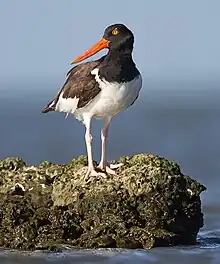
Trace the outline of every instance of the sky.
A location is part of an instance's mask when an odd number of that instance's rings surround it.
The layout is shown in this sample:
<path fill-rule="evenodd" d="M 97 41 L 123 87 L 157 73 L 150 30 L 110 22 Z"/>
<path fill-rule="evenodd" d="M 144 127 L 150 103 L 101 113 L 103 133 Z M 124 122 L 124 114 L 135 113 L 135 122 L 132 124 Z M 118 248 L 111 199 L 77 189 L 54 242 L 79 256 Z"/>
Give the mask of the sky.
<path fill-rule="evenodd" d="M 51 78 L 62 79 L 71 66 L 70 62 L 83 51 L 99 40 L 107 26 L 114 23 L 125 23 L 135 34 L 134 60 L 145 78 L 200 78 L 209 77 L 218 78 L 220 67 L 220 36 L 219 32 L 220 18 L 219 14 L 220 6 L 220 0 L 138 0 L 134 1 L 116 0 L 107 1 L 95 0 L 91 1 L 85 0 L 76 1 L 72 0 L 0 0 L 0 30 L 1 34 L 0 43 L 0 80 L 9 82 L 23 79 L 44 78 Z M 97 58 L 106 52 L 102 52 L 93 58 Z"/>

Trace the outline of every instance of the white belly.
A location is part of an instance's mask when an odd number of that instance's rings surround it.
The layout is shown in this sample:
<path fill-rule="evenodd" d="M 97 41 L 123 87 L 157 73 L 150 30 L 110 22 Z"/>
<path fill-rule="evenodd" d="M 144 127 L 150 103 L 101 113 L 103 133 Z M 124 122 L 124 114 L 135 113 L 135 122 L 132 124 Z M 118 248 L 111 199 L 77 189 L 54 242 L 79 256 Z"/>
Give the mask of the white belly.
<path fill-rule="evenodd" d="M 121 83 L 121 84 L 114 82 L 110 83 L 104 80 L 100 80 L 98 73 L 98 69 L 91 71 L 95 76 L 97 82 L 99 83 L 101 90 L 100 94 L 91 102 L 85 107 L 81 109 L 77 109 L 75 113 L 77 117 L 78 116 L 83 116 L 83 114 L 88 114 L 88 113 L 97 118 L 103 118 L 108 116 L 111 117 L 116 115 L 130 106 L 135 101 L 139 94 L 142 84 L 142 79 L 141 75 L 129 82 Z"/>

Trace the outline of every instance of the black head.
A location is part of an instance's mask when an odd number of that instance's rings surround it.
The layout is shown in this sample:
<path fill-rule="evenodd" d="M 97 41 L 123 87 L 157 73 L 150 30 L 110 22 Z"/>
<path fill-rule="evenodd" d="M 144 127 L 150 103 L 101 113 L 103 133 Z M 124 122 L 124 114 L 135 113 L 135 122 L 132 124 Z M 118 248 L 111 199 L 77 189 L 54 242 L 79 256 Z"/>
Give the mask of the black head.
<path fill-rule="evenodd" d="M 103 38 L 110 42 L 109 43 L 108 45 L 109 49 L 116 49 L 120 50 L 122 49 L 126 49 L 126 48 L 132 51 L 133 47 L 134 40 L 134 36 L 132 32 L 126 26 L 122 24 L 113 24 L 106 28 L 104 33 Z"/>
<path fill-rule="evenodd" d="M 117 54 L 117 51 L 118 52 L 129 55 L 132 53 L 134 40 L 134 36 L 133 34 L 125 25 L 121 24 L 114 24 L 106 28 L 103 36 L 100 41 L 99 41 L 94 45 L 80 55 L 72 61 L 72 64 L 75 63 L 82 61 L 87 58 L 90 57 L 95 54 L 99 51 L 105 48 L 108 48 L 110 53 L 113 54 Z M 115 52 L 110 52 L 113 51 Z"/>

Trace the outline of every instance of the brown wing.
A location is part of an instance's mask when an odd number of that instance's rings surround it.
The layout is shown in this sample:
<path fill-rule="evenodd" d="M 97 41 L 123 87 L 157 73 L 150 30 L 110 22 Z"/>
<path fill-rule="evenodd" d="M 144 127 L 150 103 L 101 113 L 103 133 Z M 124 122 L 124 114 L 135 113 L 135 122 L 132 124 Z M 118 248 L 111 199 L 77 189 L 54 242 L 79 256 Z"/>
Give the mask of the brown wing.
<path fill-rule="evenodd" d="M 104 57 L 101 58 L 101 59 L 94 61 L 87 62 L 76 66 L 70 70 L 67 74 L 67 79 L 65 83 L 54 99 L 48 103 L 46 107 L 42 110 L 42 113 L 46 113 L 50 111 L 55 111 L 56 105 L 59 99 L 60 94 L 63 93 L 63 98 L 75 98 L 73 97 L 79 98 L 79 100 L 77 108 L 81 108 L 88 104 L 91 99 L 98 95 L 101 89 L 100 88 L 94 77 L 91 73 L 92 70 L 98 66 L 99 66 L 102 61 L 103 61 Z"/>

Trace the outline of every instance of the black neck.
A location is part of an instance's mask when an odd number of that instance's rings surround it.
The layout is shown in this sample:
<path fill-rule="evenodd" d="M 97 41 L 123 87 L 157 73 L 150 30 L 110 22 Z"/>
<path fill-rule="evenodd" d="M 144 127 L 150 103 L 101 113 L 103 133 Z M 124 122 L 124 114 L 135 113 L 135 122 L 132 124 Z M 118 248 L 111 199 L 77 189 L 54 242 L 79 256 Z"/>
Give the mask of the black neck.
<path fill-rule="evenodd" d="M 125 48 L 121 47 L 120 49 L 111 49 L 105 57 L 103 61 L 100 66 L 99 71 L 100 78 L 104 78 L 106 81 L 111 82 L 128 82 L 134 79 L 139 73 L 132 58 L 132 54 L 131 54 L 133 47 L 131 48 L 127 47 Z"/>

